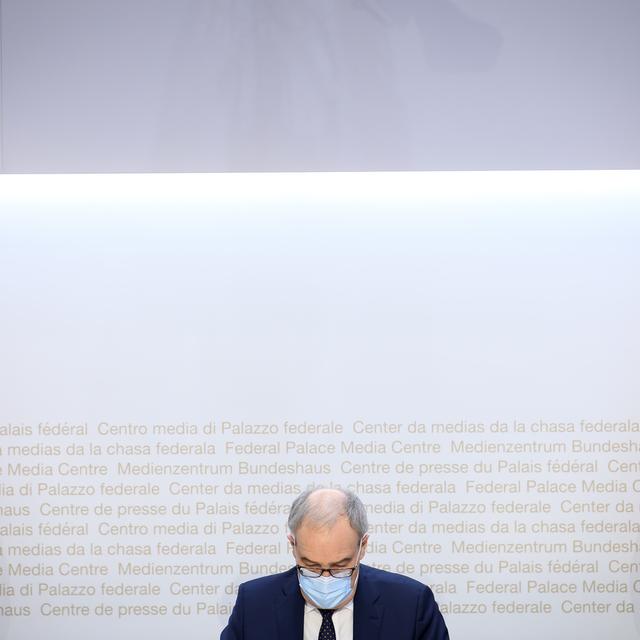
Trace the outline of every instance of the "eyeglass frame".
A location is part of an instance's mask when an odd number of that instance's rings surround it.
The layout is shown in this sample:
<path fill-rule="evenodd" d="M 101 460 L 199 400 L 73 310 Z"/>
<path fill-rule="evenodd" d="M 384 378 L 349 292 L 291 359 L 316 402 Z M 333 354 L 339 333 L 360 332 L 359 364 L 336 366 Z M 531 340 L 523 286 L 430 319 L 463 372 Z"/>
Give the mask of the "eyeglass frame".
<path fill-rule="evenodd" d="M 323 576 L 325 572 L 328 572 L 331 577 L 338 578 L 347 578 L 352 576 L 354 572 L 358 567 L 335 568 L 317 569 L 312 569 L 296 564 L 296 568 L 300 575 L 310 578 L 319 578 Z M 335 575 L 337 574 L 343 574 L 341 575 Z"/>

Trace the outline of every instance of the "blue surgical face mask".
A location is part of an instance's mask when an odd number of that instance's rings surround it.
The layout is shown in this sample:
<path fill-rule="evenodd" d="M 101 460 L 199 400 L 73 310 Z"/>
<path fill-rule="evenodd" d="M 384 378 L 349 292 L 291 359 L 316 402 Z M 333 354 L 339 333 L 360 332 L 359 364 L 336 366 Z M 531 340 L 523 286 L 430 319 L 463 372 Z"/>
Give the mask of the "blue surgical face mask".
<path fill-rule="evenodd" d="M 303 576 L 298 572 L 299 585 L 304 594 L 320 609 L 333 609 L 341 602 L 351 595 L 357 583 L 359 572 L 356 575 L 356 579 L 353 585 L 351 583 L 352 576 L 346 577 L 323 576 L 311 578 L 313 577 Z M 356 561 L 356 568 L 358 565 L 362 543 L 361 539 Z"/>
<path fill-rule="evenodd" d="M 310 578 L 299 574 L 299 583 L 301 589 L 307 597 L 321 609 L 333 609 L 352 593 L 351 577 L 343 577 L 323 576 L 316 578 Z"/>

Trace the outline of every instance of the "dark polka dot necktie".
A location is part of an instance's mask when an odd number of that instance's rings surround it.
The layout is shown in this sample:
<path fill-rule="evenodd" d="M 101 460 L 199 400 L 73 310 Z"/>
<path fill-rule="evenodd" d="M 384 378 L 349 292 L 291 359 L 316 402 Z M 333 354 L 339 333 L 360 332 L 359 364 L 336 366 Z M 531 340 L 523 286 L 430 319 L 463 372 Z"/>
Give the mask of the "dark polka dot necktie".
<path fill-rule="evenodd" d="M 322 616 L 322 622 L 318 636 L 318 640 L 336 640 L 336 635 L 332 617 L 334 610 L 330 609 L 318 609 Z"/>

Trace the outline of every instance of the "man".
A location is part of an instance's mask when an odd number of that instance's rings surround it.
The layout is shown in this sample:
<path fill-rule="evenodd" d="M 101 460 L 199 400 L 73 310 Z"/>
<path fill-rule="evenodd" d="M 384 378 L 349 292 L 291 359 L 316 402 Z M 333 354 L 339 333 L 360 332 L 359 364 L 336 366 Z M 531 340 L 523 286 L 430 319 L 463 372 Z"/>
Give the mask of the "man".
<path fill-rule="evenodd" d="M 249 581 L 241 585 L 228 625 L 221 634 L 221 640 L 449 640 L 448 631 L 430 589 L 416 580 L 360 564 L 368 542 L 366 510 L 360 499 L 349 490 L 315 489 L 304 492 L 293 502 L 288 520 L 289 534 L 296 566 L 286 572 Z"/>

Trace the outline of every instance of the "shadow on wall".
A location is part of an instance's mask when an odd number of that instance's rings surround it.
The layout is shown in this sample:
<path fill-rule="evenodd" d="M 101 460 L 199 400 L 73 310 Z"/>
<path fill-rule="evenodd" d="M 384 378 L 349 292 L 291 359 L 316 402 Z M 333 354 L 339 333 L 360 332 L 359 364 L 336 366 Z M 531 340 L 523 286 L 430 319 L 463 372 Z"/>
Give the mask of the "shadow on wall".
<path fill-rule="evenodd" d="M 477 20 L 464 13 L 457 5 L 448 0 L 373 0 L 369 2 L 365 0 L 351 0 L 353 5 L 361 11 L 367 11 L 375 13 L 385 28 L 403 27 L 413 25 L 424 49 L 426 65 L 433 70 L 452 72 L 478 72 L 492 68 L 497 60 L 502 44 L 501 36 L 495 28 Z"/>
<path fill-rule="evenodd" d="M 209 171 L 294 170 L 332 170 L 403 168 L 421 160 L 431 132 L 436 140 L 444 109 L 437 99 L 456 75 L 479 74 L 495 67 L 503 41 L 496 28 L 471 18 L 449 0 L 301 0 L 247 1 L 239 3 L 228 0 L 192 0 L 185 10 L 183 23 L 176 26 L 177 35 L 166 81 L 166 96 L 159 110 L 155 157 L 166 159 L 156 170 L 179 170 L 187 164 L 197 170 Z M 174 158 L 174 166 L 167 166 L 166 158 Z"/>

